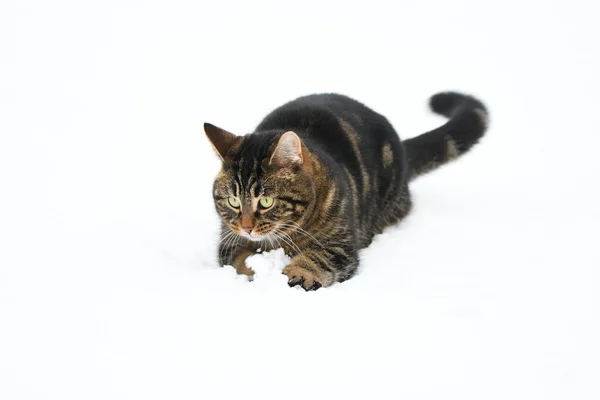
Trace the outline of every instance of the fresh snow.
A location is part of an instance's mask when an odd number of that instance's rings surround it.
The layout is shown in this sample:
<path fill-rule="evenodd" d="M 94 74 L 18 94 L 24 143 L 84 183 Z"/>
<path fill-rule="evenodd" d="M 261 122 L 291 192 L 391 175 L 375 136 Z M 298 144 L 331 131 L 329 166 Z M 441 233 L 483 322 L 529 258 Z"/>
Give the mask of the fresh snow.
<path fill-rule="evenodd" d="M 270 2 L 7 1 L 0 6 L 0 399 L 294 399 L 298 398 L 447 399 L 600 399 L 600 297 L 599 205 L 600 92 L 597 7 L 592 1 L 420 2 Z M 248 262 L 257 271 L 254 283 L 217 264 L 218 220 L 212 204 L 211 186 L 220 164 L 201 130 L 205 121 L 239 133 L 249 132 L 271 109 L 295 97 L 312 92 L 341 92 L 357 98 L 389 118 L 404 139 L 444 123 L 425 108 L 429 95 L 447 89 L 471 92 L 487 103 L 491 114 L 489 134 L 469 155 L 413 183 L 414 211 L 361 252 L 360 273 L 349 281 L 313 292 L 289 288 L 281 271 L 288 260 L 281 250 L 253 256 Z"/>

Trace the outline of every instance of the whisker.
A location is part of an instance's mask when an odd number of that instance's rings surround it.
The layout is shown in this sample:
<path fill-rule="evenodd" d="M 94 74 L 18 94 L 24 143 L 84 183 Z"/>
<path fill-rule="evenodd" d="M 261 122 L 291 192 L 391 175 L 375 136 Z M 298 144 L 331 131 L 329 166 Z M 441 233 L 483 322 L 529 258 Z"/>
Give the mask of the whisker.
<path fill-rule="evenodd" d="M 268 232 L 265 236 L 265 237 L 269 242 L 269 243 L 265 243 L 265 250 L 267 250 L 269 244 L 273 247 L 273 241 L 272 243 L 270 235 Z M 262 243 L 261 241 L 260 247 L 262 250 Z"/>
<path fill-rule="evenodd" d="M 229 248 L 228 256 L 229 258 L 230 264 L 233 264 L 233 252 L 238 243 L 239 243 L 240 237 L 241 236 L 237 235 L 236 236 Z"/>
<path fill-rule="evenodd" d="M 285 249 L 281 244 L 279 240 L 279 237 L 274 231 L 273 235 L 274 239 L 277 243 L 278 247 L 284 249 L 284 253 L 285 253 Z"/>
<path fill-rule="evenodd" d="M 228 232 L 222 237 L 217 245 L 220 245 L 224 240 L 228 238 L 235 233 L 232 231 L 230 231 Z"/>
<path fill-rule="evenodd" d="M 223 264 L 225 264 L 225 262 L 223 258 L 223 252 L 227 247 L 227 245 L 232 238 L 232 235 L 229 235 L 224 238 L 221 240 L 225 240 L 220 249 L 219 256 L 219 261 Z"/>
<path fill-rule="evenodd" d="M 225 263 L 230 261 L 228 257 L 228 254 L 230 254 L 236 242 L 239 238 L 239 235 L 235 234 L 234 234 L 230 236 L 221 249 L 219 257 L 223 262 L 224 265 Z M 228 259 L 225 261 L 223 261 L 223 253 L 224 249 L 225 251 L 225 257 Z"/>
<path fill-rule="evenodd" d="M 302 250 L 299 247 L 293 240 L 289 234 L 283 233 L 295 247 L 300 254 L 302 254 Z"/>
<path fill-rule="evenodd" d="M 275 249 L 275 245 L 274 245 L 270 235 L 272 234 L 268 234 L 264 236 L 268 239 L 268 240 L 270 244 L 272 249 Z"/>
<path fill-rule="evenodd" d="M 300 249 L 286 233 L 282 232 L 279 232 L 277 233 L 282 235 L 280 236 L 279 236 L 284 242 L 291 246 L 293 250 L 299 252 L 297 253 L 302 254 L 302 252 Z"/>
<path fill-rule="evenodd" d="M 280 226 L 292 228 L 296 228 L 292 231 L 295 232 L 301 233 L 303 234 L 309 238 L 315 241 L 319 246 L 324 247 L 326 247 L 312 235 L 308 232 L 296 224 L 295 223 L 293 224 L 277 224 Z"/>

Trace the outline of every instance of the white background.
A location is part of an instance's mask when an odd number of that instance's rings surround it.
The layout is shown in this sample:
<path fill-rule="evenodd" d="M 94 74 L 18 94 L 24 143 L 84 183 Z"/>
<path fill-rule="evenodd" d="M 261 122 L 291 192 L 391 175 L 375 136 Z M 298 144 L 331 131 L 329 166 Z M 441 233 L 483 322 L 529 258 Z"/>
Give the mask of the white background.
<path fill-rule="evenodd" d="M 598 12 L 592 1 L 556 1 L 284 2 L 24 1 L 2 0 L 0 12 L 0 399 L 280 399 L 293 398 L 520 399 L 599 399 L 600 366 L 600 258 L 598 246 L 600 147 Z M 201 131 L 205 120 L 240 134 L 251 132 L 264 115 L 287 100 L 314 92 L 340 92 L 356 98 L 388 117 L 404 139 L 444 123 L 425 108 L 429 95 L 450 88 L 479 96 L 491 110 L 491 130 L 470 155 L 413 183 L 414 212 L 398 226 L 390 228 L 362 253 L 360 274 L 348 282 L 310 293 L 286 287 L 281 253 L 253 258 L 258 279 L 249 284 L 216 263 L 217 223 L 210 188 L 220 165 Z"/>

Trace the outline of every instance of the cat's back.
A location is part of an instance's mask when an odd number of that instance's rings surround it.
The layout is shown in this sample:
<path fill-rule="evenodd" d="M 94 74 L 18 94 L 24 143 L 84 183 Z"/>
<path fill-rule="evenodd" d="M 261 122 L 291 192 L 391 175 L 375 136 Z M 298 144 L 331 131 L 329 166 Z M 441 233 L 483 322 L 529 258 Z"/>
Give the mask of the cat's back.
<path fill-rule="evenodd" d="M 359 102 L 349 97 L 340 94 L 332 93 L 322 93 L 303 96 L 284 104 L 273 111 L 262 121 L 257 130 L 289 129 L 290 130 L 296 129 L 298 134 L 309 133 L 328 124 L 334 124 L 339 122 L 339 118 L 347 120 L 351 123 L 358 122 L 358 117 L 367 117 L 375 113 Z"/>
<path fill-rule="evenodd" d="M 358 101 L 344 95 L 332 93 L 304 95 L 279 107 L 270 113 L 257 127 L 257 131 L 264 131 L 275 130 L 284 131 L 291 130 L 295 132 L 308 144 L 312 144 L 328 151 L 329 154 L 348 154 L 354 152 L 359 144 L 362 152 L 371 153 L 370 149 L 380 148 L 382 143 L 390 140 L 398 141 L 397 135 L 385 117 L 377 113 Z"/>
<path fill-rule="evenodd" d="M 370 111 L 366 106 L 354 99 L 344 95 L 335 93 L 321 93 L 303 96 L 284 104 L 274 111 L 275 113 L 298 112 L 306 111 L 311 112 L 319 111 L 340 114 L 346 112 L 364 113 Z"/>

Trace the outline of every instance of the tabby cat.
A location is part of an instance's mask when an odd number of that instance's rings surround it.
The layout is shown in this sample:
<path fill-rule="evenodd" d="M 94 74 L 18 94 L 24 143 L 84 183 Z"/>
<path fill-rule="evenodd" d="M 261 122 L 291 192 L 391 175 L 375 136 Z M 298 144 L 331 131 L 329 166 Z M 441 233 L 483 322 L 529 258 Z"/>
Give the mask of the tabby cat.
<path fill-rule="evenodd" d="M 222 167 L 214 182 L 213 193 L 216 209 L 222 221 L 222 230 L 218 253 L 220 265 L 233 265 L 239 274 L 245 274 L 251 279 L 254 272 L 246 266 L 245 259 L 260 250 L 282 249 L 291 256 L 291 263 L 283 269 L 290 286 L 300 285 L 307 290 L 313 290 L 352 278 L 359 264 L 358 251 L 368 246 L 375 235 L 404 217 L 412 209 L 408 183 L 416 177 L 458 157 L 468 151 L 483 135 L 487 127 L 488 116 L 485 106 L 475 98 L 454 92 L 435 94 L 430 100 L 430 108 L 450 120 L 441 127 L 402 142 L 386 118 L 357 101 L 339 94 L 317 94 L 298 98 L 274 110 L 259 124 L 254 133 L 240 137 L 208 123 L 204 125 L 206 134 L 222 161 Z"/>

